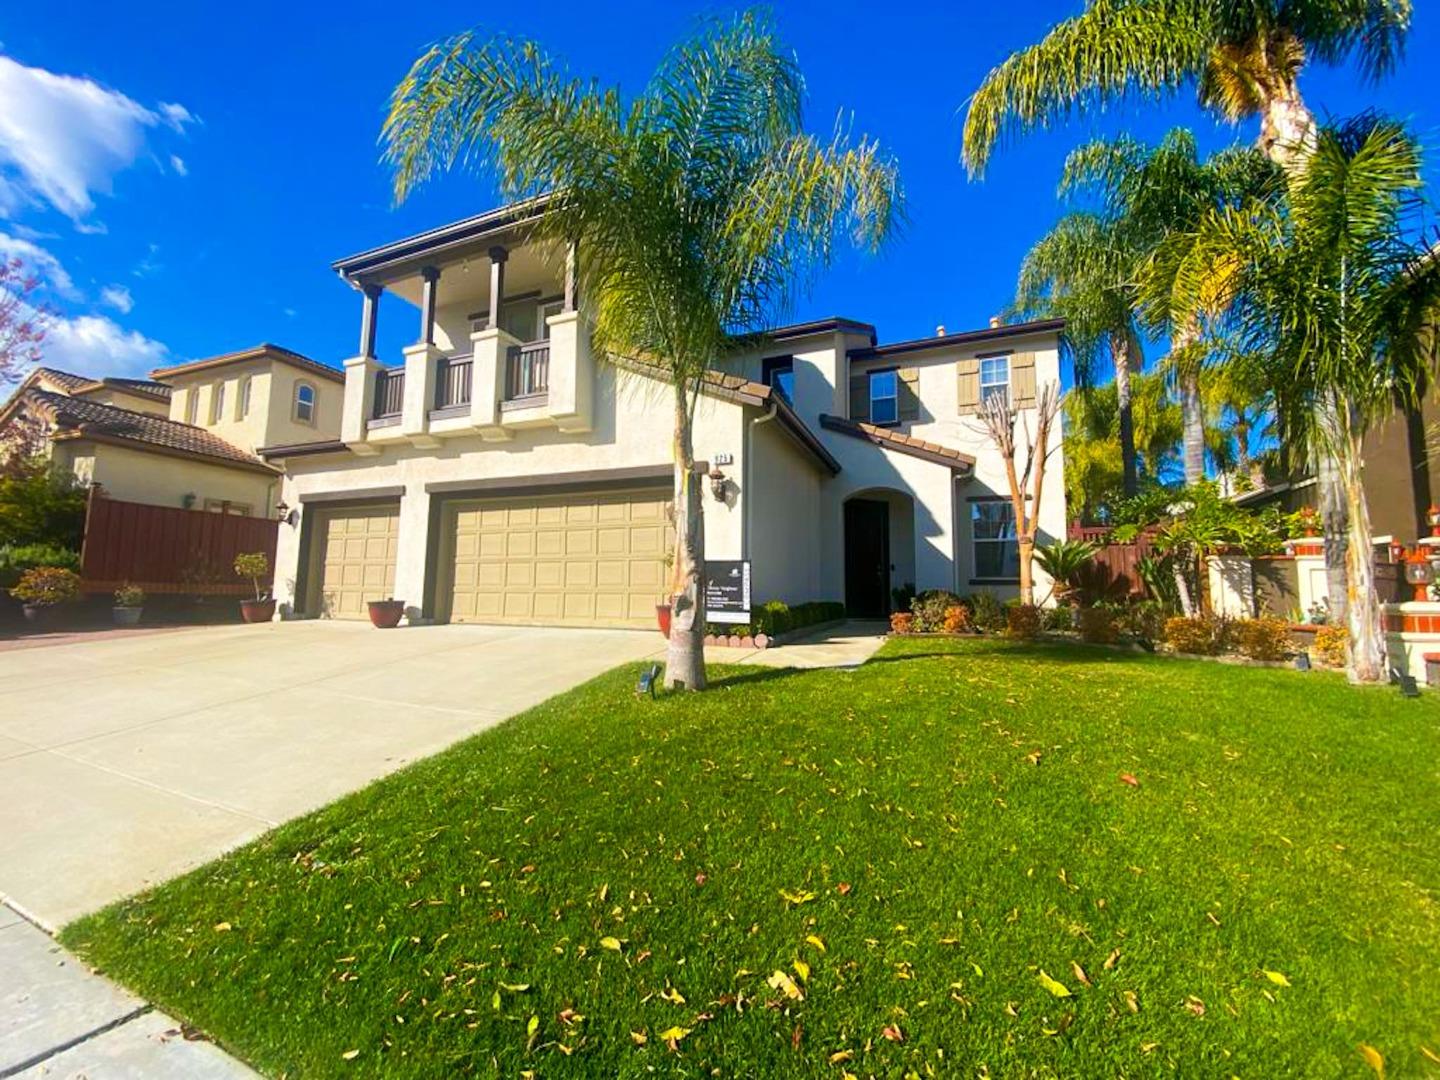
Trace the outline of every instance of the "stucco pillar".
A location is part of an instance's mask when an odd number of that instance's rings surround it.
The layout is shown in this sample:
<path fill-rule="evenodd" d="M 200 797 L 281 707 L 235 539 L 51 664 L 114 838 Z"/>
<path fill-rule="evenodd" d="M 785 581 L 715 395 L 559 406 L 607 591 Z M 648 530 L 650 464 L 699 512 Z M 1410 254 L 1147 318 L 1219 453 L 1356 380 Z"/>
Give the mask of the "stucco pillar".
<path fill-rule="evenodd" d="M 579 312 L 571 310 L 551 316 L 546 320 L 550 333 L 550 359 L 547 407 L 560 430 L 569 433 L 582 433 L 592 430 L 594 366 L 587 329 Z"/>
<path fill-rule="evenodd" d="M 510 347 L 519 343 L 498 327 L 488 327 L 471 335 L 473 355 L 471 398 L 471 423 L 484 439 L 494 441 L 504 440 L 513 436 L 501 426 L 501 405 L 505 398 L 507 354 Z"/>
<path fill-rule="evenodd" d="M 421 269 L 422 285 L 422 292 L 420 308 L 421 325 L 418 343 L 429 345 L 434 343 L 434 331 L 440 270 L 433 266 L 426 266 Z"/>
<path fill-rule="evenodd" d="M 378 284 L 363 284 L 361 290 L 364 298 L 362 308 L 362 321 L 360 337 L 359 357 L 374 359 L 375 355 L 375 344 L 378 316 L 378 302 L 383 290 Z"/>
<path fill-rule="evenodd" d="M 429 416 L 435 397 L 435 380 L 442 351 L 433 344 L 422 342 L 403 349 L 405 360 L 405 375 L 400 432 L 417 448 L 434 448 L 440 445 L 439 440 L 428 434 Z"/>
<path fill-rule="evenodd" d="M 503 301 L 506 263 L 508 259 L 508 251 L 504 247 L 496 246 L 489 249 L 488 255 L 490 260 L 490 302 L 486 329 L 498 329 L 500 325 L 500 308 Z"/>
<path fill-rule="evenodd" d="M 381 366 L 374 356 L 361 356 L 348 359 L 344 363 L 345 383 L 340 439 L 356 454 L 367 455 L 379 453 L 378 449 L 369 445 L 367 423 L 373 413 L 376 376 Z"/>
<path fill-rule="evenodd" d="M 412 626 L 429 622 L 422 616 L 430 542 L 430 518 L 431 496 L 421 481 L 409 483 L 401 499 L 398 529 L 395 598 L 404 601 L 407 620 Z"/>

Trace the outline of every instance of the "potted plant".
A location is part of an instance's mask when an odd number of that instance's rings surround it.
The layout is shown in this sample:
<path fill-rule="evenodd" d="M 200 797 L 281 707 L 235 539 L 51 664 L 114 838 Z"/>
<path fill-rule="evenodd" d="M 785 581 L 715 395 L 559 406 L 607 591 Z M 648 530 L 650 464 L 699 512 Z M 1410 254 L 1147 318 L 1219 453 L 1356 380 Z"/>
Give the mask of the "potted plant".
<path fill-rule="evenodd" d="M 51 613 L 57 605 L 74 599 L 80 592 L 80 580 L 78 575 L 67 569 L 50 566 L 32 567 L 23 572 L 17 584 L 10 591 L 12 596 L 21 601 L 25 618 L 33 624 L 44 625 L 51 621 Z"/>
<path fill-rule="evenodd" d="M 137 625 L 140 620 L 145 599 L 145 592 L 137 586 L 126 584 L 114 592 L 114 605 L 111 610 L 115 625 L 126 626 Z"/>
<path fill-rule="evenodd" d="M 672 616 L 672 608 L 669 600 L 659 601 L 655 605 L 657 624 L 663 636 L 668 639 L 670 635 Z"/>
<path fill-rule="evenodd" d="M 374 627 L 384 629 L 396 627 L 405 610 L 404 601 L 391 598 L 381 600 L 373 600 L 368 602 L 368 610 L 370 621 Z"/>
<path fill-rule="evenodd" d="M 233 564 L 236 575 L 251 579 L 255 593 L 255 599 L 241 601 L 242 617 L 246 623 L 268 622 L 273 618 L 276 606 L 275 598 L 265 596 L 260 584 L 261 580 L 269 575 L 270 568 L 267 556 L 262 552 L 238 554 Z"/>

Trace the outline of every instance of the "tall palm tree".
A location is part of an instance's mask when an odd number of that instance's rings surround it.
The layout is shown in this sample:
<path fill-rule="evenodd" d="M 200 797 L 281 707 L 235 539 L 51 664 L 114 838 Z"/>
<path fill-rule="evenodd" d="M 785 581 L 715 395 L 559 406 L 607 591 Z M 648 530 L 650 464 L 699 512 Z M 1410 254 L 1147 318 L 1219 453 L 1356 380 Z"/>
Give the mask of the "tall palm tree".
<path fill-rule="evenodd" d="M 768 17 L 748 11 L 727 22 L 709 21 L 666 57 L 643 92 L 627 102 L 618 89 L 571 76 L 532 41 L 461 34 L 425 51 L 393 93 L 382 136 L 399 200 L 432 174 L 462 165 L 492 172 L 507 198 L 551 196 L 533 231 L 536 241 L 579 244 L 579 283 L 598 356 L 642 362 L 672 385 L 675 549 L 672 571 L 672 626 L 665 683 L 697 690 L 705 686 L 702 481 L 695 473 L 693 421 L 705 372 L 734 348 L 736 337 L 774 325 L 802 287 L 830 260 L 837 237 L 845 233 L 862 249 L 877 250 L 896 226 L 902 204 L 897 169 L 872 140 L 852 140 L 841 130 L 825 142 L 802 130 L 803 82 L 792 53 L 783 48 Z"/>
<path fill-rule="evenodd" d="M 1412 0 L 1088 0 L 1084 12 L 1053 27 L 1040 42 L 1016 52 L 991 71 L 970 101 L 964 129 L 963 159 L 972 176 L 982 174 L 998 141 L 1008 134 L 1043 128 L 1074 112 L 1128 98 L 1156 98 L 1194 86 L 1201 105 L 1233 122 L 1259 116 L 1259 148 L 1285 169 L 1303 163 L 1313 144 L 1314 120 L 1299 91 L 1299 76 L 1310 57 L 1335 66 L 1355 55 L 1366 75 L 1377 79 L 1391 71 L 1402 54 L 1411 19 Z M 1322 454 L 1316 462 L 1332 611 L 1343 611 L 1346 532 L 1343 495 L 1335 463 Z"/>
<path fill-rule="evenodd" d="M 1123 496 L 1123 467 L 1118 432 L 1118 409 L 1116 389 L 1113 383 L 1093 388 L 1089 394 L 1067 394 L 1063 410 L 1065 433 L 1065 480 L 1067 504 L 1075 518 L 1089 523 L 1103 520 L 1109 509 Z M 1178 471 L 1178 450 L 1182 433 L 1180 411 L 1162 374 L 1136 374 L 1132 380 L 1132 399 L 1138 474 L 1142 487 L 1171 481 Z"/>
<path fill-rule="evenodd" d="M 1275 381 L 1278 409 L 1288 435 L 1334 461 L 1341 480 L 1348 523 L 1346 607 L 1350 634 L 1349 674 L 1354 681 L 1375 681 L 1386 675 L 1385 640 L 1373 571 L 1371 527 L 1363 484 L 1362 442 L 1369 428 L 1397 405 L 1414 402 L 1440 337 L 1440 266 L 1431 250 L 1410 241 L 1406 231 L 1420 203 L 1420 153 L 1412 137 L 1396 122 L 1368 114 L 1345 124 L 1320 127 L 1304 171 L 1289 184 L 1283 205 L 1259 204 L 1217 211 L 1203 222 L 1175 278 L 1174 303 L 1183 310 L 1230 306 L 1250 342 L 1269 350 L 1284 378 Z"/>

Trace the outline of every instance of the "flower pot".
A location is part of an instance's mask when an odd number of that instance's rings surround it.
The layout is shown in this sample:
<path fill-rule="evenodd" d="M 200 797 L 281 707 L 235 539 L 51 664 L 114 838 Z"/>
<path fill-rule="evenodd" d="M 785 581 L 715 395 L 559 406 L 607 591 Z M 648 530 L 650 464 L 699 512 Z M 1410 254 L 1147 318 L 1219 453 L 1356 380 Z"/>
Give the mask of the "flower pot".
<path fill-rule="evenodd" d="M 657 603 L 655 607 L 658 626 L 663 636 L 667 639 L 670 637 L 672 614 L 672 609 L 670 603 Z"/>
<path fill-rule="evenodd" d="M 136 606 L 113 606 L 112 613 L 114 623 L 118 626 L 133 626 L 139 624 L 143 608 Z"/>
<path fill-rule="evenodd" d="M 247 623 L 259 623 L 272 621 L 277 606 L 274 598 L 262 600 L 242 600 L 240 605 L 243 620 Z"/>
<path fill-rule="evenodd" d="M 371 623 L 374 627 L 384 629 L 395 628 L 398 624 L 405 611 L 405 604 L 403 600 L 387 599 L 368 602 L 368 612 Z"/>
<path fill-rule="evenodd" d="M 34 628 L 48 628 L 54 621 L 53 604 L 24 603 L 22 607 L 24 618 Z"/>

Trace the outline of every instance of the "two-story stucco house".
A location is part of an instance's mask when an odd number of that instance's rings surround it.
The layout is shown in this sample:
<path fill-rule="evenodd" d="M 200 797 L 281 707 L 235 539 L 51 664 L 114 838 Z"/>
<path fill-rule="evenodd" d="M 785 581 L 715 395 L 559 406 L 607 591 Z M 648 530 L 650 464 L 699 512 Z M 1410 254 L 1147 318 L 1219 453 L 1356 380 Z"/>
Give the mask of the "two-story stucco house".
<path fill-rule="evenodd" d="M 342 259 L 334 267 L 363 296 L 359 354 L 345 362 L 345 398 L 339 438 L 268 445 L 260 455 L 285 470 L 283 500 L 301 511 L 280 533 L 275 588 L 284 610 L 299 616 L 360 617 L 369 599 L 405 600 L 411 620 L 650 626 L 666 588 L 672 466 L 670 389 L 644 372 L 593 356 L 573 272 L 577 251 L 548 251 L 524 242 L 519 211 L 506 208 Z M 1015 594 L 1017 558 L 1003 468 L 974 415 L 987 394 L 1008 394 L 1021 410 L 1034 403 L 1037 386 L 1058 379 L 1058 322 L 1029 323 L 880 346 L 870 324 L 836 318 L 776 328 L 753 353 L 719 358 L 698 410 L 694 447 L 713 468 L 705 485 L 706 557 L 752 562 L 752 602 L 842 599 L 854 615 L 884 616 L 898 586 Z M 382 290 L 405 298 L 418 311 L 416 341 L 389 365 L 375 354 L 376 319 Z M 1040 521 L 1049 538 L 1064 536 L 1063 465 L 1055 452 Z"/>
<path fill-rule="evenodd" d="M 149 379 L 91 378 L 43 367 L 30 372 L 0 412 L 0 444 L 16 438 L 48 455 L 53 464 L 82 483 L 99 485 L 110 497 L 129 501 L 249 516 L 270 516 L 278 501 L 280 470 L 258 457 L 256 448 L 280 442 L 333 437 L 339 433 L 344 377 L 339 371 L 277 346 L 267 345 L 155 370 Z"/>

